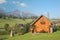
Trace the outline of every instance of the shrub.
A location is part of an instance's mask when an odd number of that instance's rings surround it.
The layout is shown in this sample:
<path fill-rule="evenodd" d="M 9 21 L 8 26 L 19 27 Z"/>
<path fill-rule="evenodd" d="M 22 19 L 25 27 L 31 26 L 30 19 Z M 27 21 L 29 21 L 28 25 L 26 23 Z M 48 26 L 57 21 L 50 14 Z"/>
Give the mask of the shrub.
<path fill-rule="evenodd" d="M 53 29 L 54 32 L 58 30 L 58 26 L 54 26 Z"/>
<path fill-rule="evenodd" d="M 5 24 L 5 27 L 4 25 L 5 30 L 8 30 L 9 26 L 9 24 Z"/>
<path fill-rule="evenodd" d="M 15 33 L 18 33 L 18 24 L 15 24 L 14 29 Z"/>
<path fill-rule="evenodd" d="M 6 33 L 10 33 L 10 29 L 9 24 L 5 24 L 4 27 L 6 31 Z"/>
<path fill-rule="evenodd" d="M 31 25 L 30 24 L 32 23 L 27 23 L 26 26 L 26 33 L 30 32 L 30 29 Z"/>
<path fill-rule="evenodd" d="M 16 24 L 14 28 L 15 28 L 15 33 L 24 34 L 26 31 L 26 29 L 24 25 L 22 24 Z"/>

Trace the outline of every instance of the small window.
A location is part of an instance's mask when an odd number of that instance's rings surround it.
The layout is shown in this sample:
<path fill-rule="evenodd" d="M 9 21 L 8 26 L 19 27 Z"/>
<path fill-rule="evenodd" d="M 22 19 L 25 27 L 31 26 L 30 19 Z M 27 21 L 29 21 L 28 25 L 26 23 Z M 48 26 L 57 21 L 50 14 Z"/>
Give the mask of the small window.
<path fill-rule="evenodd" d="M 41 24 L 45 24 L 45 22 L 42 18 L 40 21 Z"/>

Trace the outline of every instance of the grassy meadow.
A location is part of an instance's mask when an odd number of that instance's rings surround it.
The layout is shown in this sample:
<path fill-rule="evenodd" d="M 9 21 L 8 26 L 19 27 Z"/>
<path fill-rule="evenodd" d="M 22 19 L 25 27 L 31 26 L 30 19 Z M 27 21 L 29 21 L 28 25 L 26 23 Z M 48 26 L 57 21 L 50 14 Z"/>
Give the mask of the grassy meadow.
<path fill-rule="evenodd" d="M 10 35 L 0 35 L 0 40 L 60 40 L 60 31 L 59 30 L 53 33 L 39 33 L 41 34 L 32 33 L 34 34 L 30 33 L 30 32 L 23 35 L 21 35 L 15 34 L 14 37 L 10 37 Z M 4 24 L 8 23 L 10 26 L 11 27 L 12 27 L 16 24 L 21 24 L 21 23 L 25 25 L 26 24 L 32 22 L 32 19 L 24 19 L 26 20 L 18 19 L 0 19 L 0 27 L 4 27 Z"/>
<path fill-rule="evenodd" d="M 8 36 L 10 35 L 0 35 L 0 40 L 60 40 L 60 31 L 56 31 L 58 32 L 50 33 L 43 33 L 37 34 L 27 33 L 23 35 L 18 35 L 16 33 L 14 37 L 12 37 Z"/>
<path fill-rule="evenodd" d="M 24 19 L 26 20 L 18 19 L 0 19 L 0 27 L 2 27 L 3 28 L 5 24 L 9 24 L 10 28 L 11 27 L 15 26 L 15 24 L 22 24 L 26 25 L 28 23 L 32 22 L 33 19 Z"/>

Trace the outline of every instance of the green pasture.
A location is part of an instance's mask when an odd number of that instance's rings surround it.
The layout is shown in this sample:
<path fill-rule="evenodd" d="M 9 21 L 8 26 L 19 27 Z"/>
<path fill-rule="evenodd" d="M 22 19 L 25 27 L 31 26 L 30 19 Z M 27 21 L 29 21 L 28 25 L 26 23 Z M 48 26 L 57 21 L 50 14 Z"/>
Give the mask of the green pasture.
<path fill-rule="evenodd" d="M 9 24 L 11 28 L 12 27 L 16 25 L 14 24 L 22 24 L 26 25 L 28 23 L 32 22 L 33 19 L 24 19 L 26 20 L 18 19 L 0 19 L 0 27 L 2 27 L 3 28 L 5 24 Z"/>
<path fill-rule="evenodd" d="M 56 31 L 58 32 L 50 33 L 43 33 L 35 34 L 37 33 L 31 34 L 33 33 L 27 33 L 23 35 L 14 34 L 16 35 L 13 37 L 8 36 L 10 35 L 0 35 L 0 40 L 60 40 L 60 31 Z"/>

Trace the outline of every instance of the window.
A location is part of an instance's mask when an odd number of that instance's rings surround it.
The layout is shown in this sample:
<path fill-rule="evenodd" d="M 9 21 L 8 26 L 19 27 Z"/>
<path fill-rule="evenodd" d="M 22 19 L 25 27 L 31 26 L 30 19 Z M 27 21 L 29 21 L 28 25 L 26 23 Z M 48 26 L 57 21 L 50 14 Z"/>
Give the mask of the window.
<path fill-rule="evenodd" d="M 41 24 L 45 24 L 45 22 L 42 18 L 40 21 Z"/>

